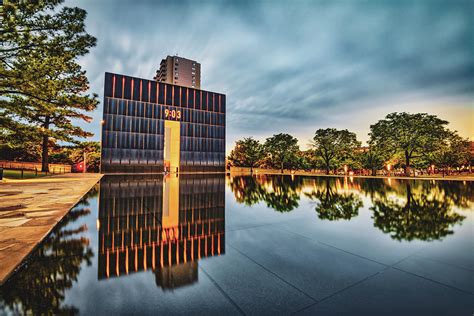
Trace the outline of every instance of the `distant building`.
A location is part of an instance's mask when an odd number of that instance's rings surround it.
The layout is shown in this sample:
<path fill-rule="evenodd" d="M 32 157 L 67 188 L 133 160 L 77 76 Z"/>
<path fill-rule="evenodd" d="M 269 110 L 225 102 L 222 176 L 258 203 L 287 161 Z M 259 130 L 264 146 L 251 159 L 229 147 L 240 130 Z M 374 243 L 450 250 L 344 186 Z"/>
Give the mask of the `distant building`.
<path fill-rule="evenodd" d="M 177 56 L 168 56 L 160 62 L 160 68 L 158 69 L 154 78 L 156 81 L 168 83 L 192 88 L 200 89 L 201 85 L 201 64 L 193 60 L 188 59 Z"/>

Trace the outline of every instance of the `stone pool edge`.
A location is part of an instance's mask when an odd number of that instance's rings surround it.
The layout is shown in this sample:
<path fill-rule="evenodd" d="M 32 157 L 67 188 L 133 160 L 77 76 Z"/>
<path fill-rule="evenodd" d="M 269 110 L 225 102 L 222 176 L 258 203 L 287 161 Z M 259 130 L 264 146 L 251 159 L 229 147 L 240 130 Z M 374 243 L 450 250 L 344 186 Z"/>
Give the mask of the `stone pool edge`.
<path fill-rule="evenodd" d="M 12 181 L 0 184 L 0 205 L 3 209 L 16 204 L 22 207 L 21 211 L 13 209 L 0 217 L 0 286 L 4 284 L 27 260 L 30 254 L 34 251 L 56 226 L 82 198 L 93 187 L 98 183 L 103 176 L 102 174 L 67 174 L 31 180 Z M 15 221 L 23 222 L 25 223 L 15 226 Z M 41 194 L 41 198 L 37 197 Z"/>

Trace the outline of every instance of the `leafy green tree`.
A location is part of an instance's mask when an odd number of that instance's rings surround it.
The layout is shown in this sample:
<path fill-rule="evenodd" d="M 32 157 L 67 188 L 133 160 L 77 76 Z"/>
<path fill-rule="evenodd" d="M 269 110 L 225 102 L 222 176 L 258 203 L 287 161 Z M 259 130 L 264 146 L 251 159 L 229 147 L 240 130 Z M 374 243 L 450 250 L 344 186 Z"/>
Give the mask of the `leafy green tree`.
<path fill-rule="evenodd" d="M 428 161 L 442 168 L 443 174 L 451 168 L 455 167 L 459 167 L 463 165 L 468 165 L 471 159 L 470 147 L 470 143 L 468 139 L 465 139 L 459 136 L 457 133 L 453 132 L 447 138 L 435 151 L 431 152 L 425 153 Z"/>
<path fill-rule="evenodd" d="M 329 174 L 331 168 L 341 162 L 348 159 L 353 155 L 356 148 L 361 146 L 361 143 L 356 139 L 356 134 L 347 130 L 339 130 L 332 128 L 325 129 L 319 129 L 316 131 L 311 145 L 317 156 L 322 159 L 327 174 Z"/>
<path fill-rule="evenodd" d="M 256 140 L 250 137 L 245 139 L 236 141 L 236 145 L 229 155 L 229 159 L 234 166 L 243 167 L 250 167 L 253 173 L 253 168 L 257 166 L 260 161 L 264 156 L 263 146 Z"/>
<path fill-rule="evenodd" d="M 4 44 L 0 50 L 0 116 L 5 117 L 0 123 L 1 132 L 12 138 L 21 138 L 27 133 L 41 139 L 42 151 L 42 171 L 48 171 L 48 150 L 51 140 L 56 141 L 76 142 L 78 137 L 85 137 L 93 135 L 74 125 L 73 120 L 91 120 L 85 113 L 94 110 L 98 104 L 97 95 L 90 96 L 84 93 L 90 88 L 85 72 L 77 62 L 77 58 L 87 53 L 91 47 L 95 46 L 96 39 L 85 32 L 85 22 L 86 12 L 78 8 L 56 8 L 63 2 L 58 0 L 37 1 L 32 4 L 27 1 L 15 3 L 8 2 L 4 6 L 4 16 L 1 31 Z M 15 125 L 22 127 L 15 129 Z"/>
<path fill-rule="evenodd" d="M 44 77 L 43 72 L 27 66 L 28 58 L 35 58 L 39 60 L 46 56 L 60 56 L 66 53 L 72 53 L 79 56 L 87 54 L 90 48 L 95 45 L 96 39 L 85 32 L 85 23 L 86 11 L 79 8 L 59 7 L 65 0 L 42 0 L 40 1 L 4 1 L 2 5 L 2 22 L 0 28 L 2 43 L 0 50 L 0 95 L 16 93 L 36 98 L 41 101 L 50 102 L 46 99 L 42 99 L 40 96 L 30 95 L 26 89 L 32 80 Z"/>
<path fill-rule="evenodd" d="M 288 134 L 279 133 L 265 140 L 264 147 L 265 151 L 269 157 L 271 162 L 276 166 L 280 167 L 281 173 L 283 173 L 284 165 L 292 160 L 297 155 L 299 151 L 298 140 L 294 137 Z"/>
<path fill-rule="evenodd" d="M 370 142 L 379 148 L 383 148 L 392 155 L 398 155 L 404 159 L 405 174 L 409 176 L 412 159 L 422 157 L 424 152 L 435 151 L 449 135 L 446 126 L 448 122 L 440 119 L 436 116 L 423 113 L 412 114 L 403 112 L 399 113 L 395 112 L 387 115 L 385 119 L 381 120 L 370 126 Z"/>
<path fill-rule="evenodd" d="M 10 133 L 4 131 L 4 133 L 0 132 L 0 160 L 19 161 L 38 161 L 41 157 L 41 150 L 39 138 L 34 138 L 34 133 L 28 137 L 26 133 L 19 133 L 22 137 L 15 138 L 11 137 Z"/>
<path fill-rule="evenodd" d="M 309 149 L 305 151 L 301 151 L 300 154 L 304 159 L 304 165 L 302 169 L 309 170 L 315 169 L 318 168 L 318 160 L 314 150 L 310 149 Z"/>
<path fill-rule="evenodd" d="M 382 169 L 384 167 L 385 163 L 388 159 L 388 157 L 385 152 L 376 146 L 369 145 L 368 150 L 360 154 L 359 159 L 360 157 L 361 164 L 363 168 L 371 170 L 372 177 L 376 175 L 378 170 Z"/>

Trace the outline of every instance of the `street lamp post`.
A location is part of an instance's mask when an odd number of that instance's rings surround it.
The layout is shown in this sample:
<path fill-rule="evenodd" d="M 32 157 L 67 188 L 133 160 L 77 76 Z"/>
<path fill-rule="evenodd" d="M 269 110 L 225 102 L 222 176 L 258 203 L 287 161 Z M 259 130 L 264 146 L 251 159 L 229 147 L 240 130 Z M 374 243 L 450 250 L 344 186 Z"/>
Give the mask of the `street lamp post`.
<path fill-rule="evenodd" d="M 84 149 L 83 156 L 83 173 L 86 173 L 87 165 L 86 159 L 87 159 L 86 149 Z"/>

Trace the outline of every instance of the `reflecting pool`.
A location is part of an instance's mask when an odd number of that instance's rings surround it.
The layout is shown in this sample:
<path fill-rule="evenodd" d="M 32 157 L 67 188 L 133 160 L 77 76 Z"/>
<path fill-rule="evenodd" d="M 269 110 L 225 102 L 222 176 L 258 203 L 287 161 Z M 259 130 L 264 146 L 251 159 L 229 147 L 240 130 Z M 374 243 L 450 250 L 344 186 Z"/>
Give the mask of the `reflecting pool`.
<path fill-rule="evenodd" d="M 0 289 L 0 314 L 75 314 L 92 315 L 115 314 L 290 314 L 294 313 L 323 315 L 358 314 L 471 315 L 474 310 L 474 182 L 282 176 L 268 175 L 228 177 L 218 174 L 181 176 L 106 176 L 65 217 L 21 268 Z"/>

